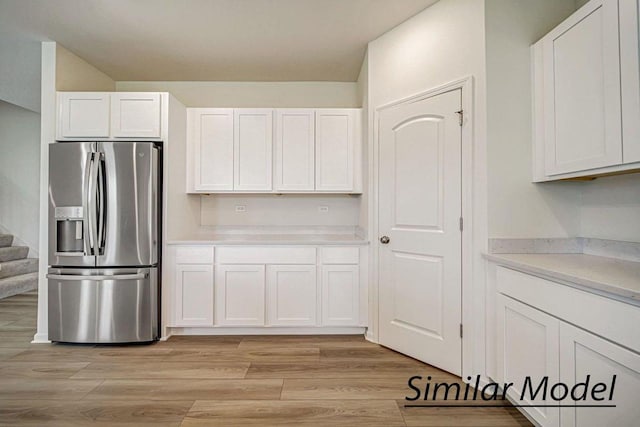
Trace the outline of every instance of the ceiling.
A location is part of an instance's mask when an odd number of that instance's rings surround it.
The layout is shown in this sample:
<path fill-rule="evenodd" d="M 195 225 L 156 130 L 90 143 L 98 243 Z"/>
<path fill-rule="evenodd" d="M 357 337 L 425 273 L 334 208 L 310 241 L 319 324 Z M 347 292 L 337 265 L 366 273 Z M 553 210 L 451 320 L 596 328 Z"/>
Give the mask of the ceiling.
<path fill-rule="evenodd" d="M 118 81 L 136 80 L 235 81 L 356 81 L 367 43 L 429 6 L 438 0 L 109 0 L 0 0 L 0 29 L 38 40 L 54 40 Z"/>

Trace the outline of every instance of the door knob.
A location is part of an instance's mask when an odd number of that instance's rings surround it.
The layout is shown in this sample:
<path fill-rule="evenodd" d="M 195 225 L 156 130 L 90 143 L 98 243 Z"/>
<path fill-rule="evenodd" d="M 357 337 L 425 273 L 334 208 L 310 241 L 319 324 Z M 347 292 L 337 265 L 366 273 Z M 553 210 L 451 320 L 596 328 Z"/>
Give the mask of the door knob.
<path fill-rule="evenodd" d="M 387 236 L 382 236 L 380 239 L 380 243 L 384 244 L 388 244 L 390 242 L 390 238 Z"/>

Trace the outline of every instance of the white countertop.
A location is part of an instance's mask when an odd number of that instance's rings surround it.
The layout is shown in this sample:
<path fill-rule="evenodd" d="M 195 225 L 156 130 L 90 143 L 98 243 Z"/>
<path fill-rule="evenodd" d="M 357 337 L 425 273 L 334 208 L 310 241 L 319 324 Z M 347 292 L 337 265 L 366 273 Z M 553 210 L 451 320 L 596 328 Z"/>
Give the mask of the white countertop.
<path fill-rule="evenodd" d="M 167 243 L 171 245 L 197 245 L 201 244 L 214 245 L 366 245 L 370 242 L 357 235 L 353 234 L 207 234 L 203 235 L 190 236 L 184 239 L 169 240 Z"/>
<path fill-rule="evenodd" d="M 636 303 L 640 303 L 640 262 L 636 262 L 598 256 L 579 254 L 485 254 L 486 259 L 501 265 L 570 285 L 576 285 L 582 289 L 595 291 L 608 294 L 614 297 L 620 297 L 630 299 Z"/>

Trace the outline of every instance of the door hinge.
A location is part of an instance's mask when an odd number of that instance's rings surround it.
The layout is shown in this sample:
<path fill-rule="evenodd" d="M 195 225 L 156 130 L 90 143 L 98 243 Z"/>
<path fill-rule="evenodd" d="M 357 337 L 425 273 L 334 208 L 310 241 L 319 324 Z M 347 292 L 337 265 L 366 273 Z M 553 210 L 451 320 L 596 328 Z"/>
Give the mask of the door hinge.
<path fill-rule="evenodd" d="M 459 115 L 459 125 L 462 126 L 463 126 L 464 120 L 464 110 L 461 109 L 461 110 L 454 112 Z"/>
<path fill-rule="evenodd" d="M 463 326 L 464 325 L 460 324 L 460 338 L 463 338 Z"/>
<path fill-rule="evenodd" d="M 460 231 L 463 231 L 464 224 L 463 221 L 463 217 L 460 217 L 459 220 L 459 227 Z"/>

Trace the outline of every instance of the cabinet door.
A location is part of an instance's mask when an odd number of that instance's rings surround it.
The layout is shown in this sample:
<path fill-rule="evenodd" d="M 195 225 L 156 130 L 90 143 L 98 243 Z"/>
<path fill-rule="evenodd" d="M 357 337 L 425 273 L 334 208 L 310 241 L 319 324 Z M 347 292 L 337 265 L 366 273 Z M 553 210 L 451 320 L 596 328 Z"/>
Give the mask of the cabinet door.
<path fill-rule="evenodd" d="M 276 173 L 275 190 L 280 191 L 313 191 L 315 178 L 315 116 L 313 110 L 299 109 L 276 110 L 276 157 L 275 161 Z"/>
<path fill-rule="evenodd" d="M 316 267 L 311 265 L 268 265 L 267 270 L 268 319 L 270 325 L 285 326 L 307 326 L 316 324 L 317 299 L 316 276 Z"/>
<path fill-rule="evenodd" d="M 81 92 L 60 92 L 58 95 L 58 139 L 71 138 L 108 138 L 110 122 L 109 119 L 110 109 L 110 100 L 109 93 Z"/>
<path fill-rule="evenodd" d="M 264 310 L 265 302 L 265 265 L 216 265 L 215 294 L 216 324 L 223 326 L 264 326 L 265 322 Z"/>
<path fill-rule="evenodd" d="M 562 322 L 560 326 L 560 370 L 562 382 L 570 386 L 589 380 L 584 400 L 562 402 L 566 404 L 605 405 L 616 405 L 616 408 L 563 408 L 561 414 L 562 426 L 580 427 L 619 426 L 637 425 L 640 418 L 640 405 L 638 405 L 638 394 L 640 390 L 640 355 L 616 345 L 578 328 Z M 592 400 L 592 392 L 596 383 L 605 383 L 606 390 L 595 395 L 598 400 Z M 612 397 L 610 393 L 614 374 L 616 378 Z M 583 398 L 579 394 L 576 398 Z"/>
<path fill-rule="evenodd" d="M 176 267 L 175 310 L 175 326 L 213 326 L 213 308 L 214 298 L 213 291 L 214 287 L 213 266 L 209 265 L 177 264 Z"/>
<path fill-rule="evenodd" d="M 272 187 L 272 149 L 273 109 L 235 109 L 234 114 L 234 191 L 270 191 Z"/>
<path fill-rule="evenodd" d="M 135 92 L 111 93 L 111 120 L 112 136 L 115 138 L 147 138 L 158 139 L 161 135 L 161 98 L 159 93 Z"/>
<path fill-rule="evenodd" d="M 233 171 L 234 165 L 233 154 L 234 150 L 233 127 L 233 109 L 189 109 L 188 138 L 190 162 L 194 169 L 187 172 L 193 174 L 193 185 L 195 191 L 228 191 L 233 190 Z"/>
<path fill-rule="evenodd" d="M 556 28 L 543 39 L 545 132 L 545 159 L 547 176 L 615 165 L 622 163 L 622 142 L 619 41 L 618 30 L 618 2 L 609 0 L 593 0 Z"/>
<path fill-rule="evenodd" d="M 334 109 L 316 110 L 316 191 L 343 192 L 354 191 L 354 173 L 355 139 L 357 134 L 355 130 L 356 110 Z"/>
<path fill-rule="evenodd" d="M 623 146 L 623 163 L 640 162 L 640 41 L 640 29 L 639 25 L 640 19 L 640 0 L 620 0 L 619 4 L 620 10 L 619 16 L 620 22 L 620 52 L 621 68 L 622 102 Z"/>
<path fill-rule="evenodd" d="M 535 391 L 540 381 L 547 375 L 549 384 L 556 384 L 559 379 L 559 321 L 555 318 L 500 294 L 498 294 L 496 303 L 498 312 L 496 317 L 497 331 L 497 373 L 499 382 L 510 382 L 514 384 L 507 392 L 518 404 L 558 404 L 554 401 L 546 402 L 542 399 L 526 399 L 520 403 L 525 377 L 530 377 Z M 523 408 L 530 416 L 542 426 L 548 427 L 559 425 L 559 408 L 543 407 Z"/>
<path fill-rule="evenodd" d="M 358 325 L 359 321 L 359 269 L 357 265 L 322 265 L 322 324 L 328 326 L 351 326 Z"/>

